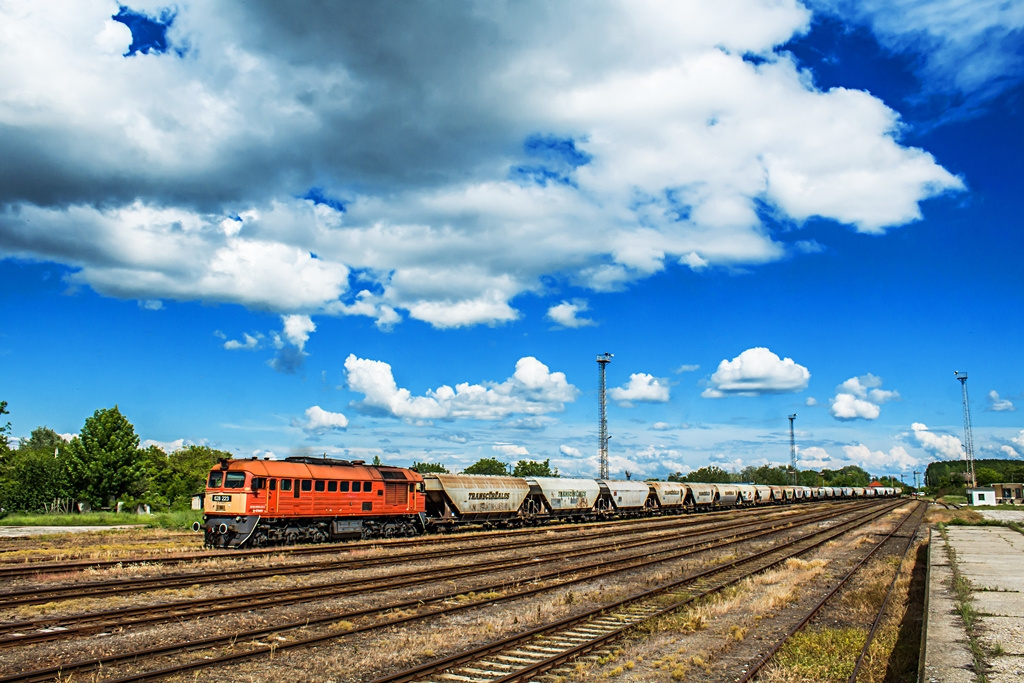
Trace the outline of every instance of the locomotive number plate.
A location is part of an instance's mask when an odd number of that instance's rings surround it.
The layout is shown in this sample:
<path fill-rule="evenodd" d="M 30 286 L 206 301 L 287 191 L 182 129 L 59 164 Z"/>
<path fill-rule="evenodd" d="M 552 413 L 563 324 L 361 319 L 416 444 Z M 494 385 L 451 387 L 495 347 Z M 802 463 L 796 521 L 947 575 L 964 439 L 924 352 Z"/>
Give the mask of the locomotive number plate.
<path fill-rule="evenodd" d="M 231 502 L 231 495 L 218 495 L 216 494 L 211 497 L 214 502 Z"/>

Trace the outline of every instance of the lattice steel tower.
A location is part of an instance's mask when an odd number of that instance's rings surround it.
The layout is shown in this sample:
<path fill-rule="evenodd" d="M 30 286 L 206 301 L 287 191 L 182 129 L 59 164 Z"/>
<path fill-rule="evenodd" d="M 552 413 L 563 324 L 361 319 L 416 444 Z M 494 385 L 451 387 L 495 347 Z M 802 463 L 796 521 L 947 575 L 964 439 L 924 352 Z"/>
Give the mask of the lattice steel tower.
<path fill-rule="evenodd" d="M 599 392 L 598 396 L 599 406 L 599 479 L 608 479 L 608 445 L 609 437 L 607 431 L 606 404 L 606 367 L 614 355 L 607 352 L 597 356 L 597 362 L 599 366 Z"/>
<path fill-rule="evenodd" d="M 790 467 L 792 472 L 793 482 L 795 486 L 798 482 L 797 463 L 795 441 L 794 422 L 797 415 L 793 414 L 788 416 L 790 427 Z"/>
<path fill-rule="evenodd" d="M 955 371 L 956 378 L 961 382 L 962 388 L 962 393 L 964 428 L 964 438 L 965 456 L 967 461 L 968 469 L 967 474 L 969 478 L 971 488 L 976 488 L 977 484 L 976 480 L 973 447 L 973 441 L 970 416 L 967 384 L 968 372 Z"/>

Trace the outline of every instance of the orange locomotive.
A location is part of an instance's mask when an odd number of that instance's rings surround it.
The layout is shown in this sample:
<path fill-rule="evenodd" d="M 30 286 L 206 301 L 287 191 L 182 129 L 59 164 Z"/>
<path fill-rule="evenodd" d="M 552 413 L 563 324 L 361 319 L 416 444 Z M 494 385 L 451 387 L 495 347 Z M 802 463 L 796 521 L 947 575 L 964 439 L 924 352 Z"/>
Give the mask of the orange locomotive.
<path fill-rule="evenodd" d="M 271 544 L 324 541 L 351 538 L 409 536 L 422 533 L 425 527 L 423 479 L 419 473 L 405 468 L 365 465 L 364 461 L 331 460 L 305 457 L 290 457 L 284 460 L 222 460 L 210 473 L 207 483 L 203 524 L 193 528 L 205 531 L 205 544 L 214 547 L 260 547 Z"/>

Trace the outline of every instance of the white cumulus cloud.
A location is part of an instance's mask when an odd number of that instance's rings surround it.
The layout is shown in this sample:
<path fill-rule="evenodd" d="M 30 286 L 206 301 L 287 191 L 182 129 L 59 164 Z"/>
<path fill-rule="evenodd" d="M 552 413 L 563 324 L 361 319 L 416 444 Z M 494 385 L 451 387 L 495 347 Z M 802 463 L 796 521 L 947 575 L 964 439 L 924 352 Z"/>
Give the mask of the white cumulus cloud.
<path fill-rule="evenodd" d="M 900 398 L 898 391 L 881 390 L 882 379 L 869 373 L 862 376 L 850 378 L 837 387 L 837 394 L 831 401 L 830 413 L 838 420 L 853 420 L 857 419 L 872 420 L 879 418 L 881 410 L 880 405 Z"/>
<path fill-rule="evenodd" d="M 319 433 L 334 430 L 342 430 L 348 427 L 349 421 L 347 417 L 343 414 L 324 410 L 319 406 L 316 405 L 309 408 L 305 411 L 305 420 L 299 424 L 301 428 L 309 432 Z"/>
<path fill-rule="evenodd" d="M 997 391 L 993 390 L 988 393 L 989 403 L 988 410 L 996 412 L 1011 412 L 1016 410 L 1016 409 L 1012 401 L 1001 397 Z"/>
<path fill-rule="evenodd" d="M 299 350 L 303 350 L 306 342 L 310 334 L 316 330 L 316 325 L 308 315 L 293 314 L 291 315 L 282 316 L 283 324 L 283 331 L 285 336 L 289 342 L 296 346 Z"/>
<path fill-rule="evenodd" d="M 564 301 L 548 309 L 547 317 L 562 327 L 571 328 L 576 328 L 597 325 L 592 319 L 579 317 L 580 313 L 585 312 L 589 309 L 589 305 L 587 301 L 580 299 L 575 299 L 571 301 Z"/>
<path fill-rule="evenodd" d="M 361 359 L 350 353 L 345 362 L 349 389 L 365 395 L 358 407 L 404 419 L 421 420 L 465 418 L 483 420 L 496 420 L 513 414 L 540 415 L 564 410 L 565 403 L 575 401 L 579 390 L 567 382 L 564 373 L 550 371 L 548 367 L 533 357 L 524 357 L 517 362 L 514 374 L 502 383 L 488 382 L 478 384 L 460 383 L 453 388 L 445 384 L 428 392 L 423 396 L 413 396 L 408 389 L 398 387 L 389 364 L 382 361 Z"/>
<path fill-rule="evenodd" d="M 669 402 L 670 396 L 670 389 L 666 381 L 655 377 L 647 373 L 633 373 L 625 386 L 612 388 L 609 392 L 609 396 L 615 401 L 624 406 L 629 406 L 636 402 L 659 403 Z"/>
<path fill-rule="evenodd" d="M 0 192 L 0 255 L 59 263 L 71 268 L 70 280 L 107 296 L 140 300 L 226 302 L 283 315 L 366 315 L 384 330 L 409 317 L 439 328 L 512 323 L 522 315 L 511 302 L 526 292 L 544 292 L 552 279 L 588 291 L 620 290 L 668 268 L 708 269 L 755 266 L 787 257 L 787 249 L 762 222 L 762 207 L 796 223 L 819 216 L 863 233 L 881 233 L 921 218 L 921 202 L 964 186 L 926 151 L 900 143 L 900 115 L 867 91 L 837 87 L 821 90 L 793 58 L 776 48 L 809 30 L 812 13 L 797 0 L 612 0 L 600 3 L 410 3 L 397 13 L 378 3 L 320 3 L 297 10 L 281 4 L 180 3 L 167 37 L 176 52 L 125 55 L 132 38 L 109 0 L 67 0 L 56 3 L 0 3 L 0 153 L 6 173 Z M 572 302 L 551 307 L 552 319 L 568 328 L 586 322 Z M 1012 38 L 1015 14 L 999 8 L 989 37 Z M 299 359 L 281 359 L 282 369 L 294 371 Z"/>
<path fill-rule="evenodd" d="M 769 393 L 784 393 L 801 391 L 806 388 L 811 374 L 808 369 L 789 358 L 783 359 L 765 347 L 755 347 L 744 351 L 731 361 L 723 359 L 710 379 L 710 385 L 701 395 L 707 398 L 718 398 L 729 395 L 754 396 Z"/>
<path fill-rule="evenodd" d="M 946 434 L 940 434 L 933 432 L 923 423 L 913 423 L 911 427 L 914 438 L 923 449 L 939 458 L 947 460 L 960 459 L 964 457 L 964 449 L 960 439 L 952 435 Z"/>
<path fill-rule="evenodd" d="M 864 444 L 843 446 L 843 450 L 847 459 L 853 463 L 869 471 L 878 472 L 890 472 L 896 469 L 906 471 L 920 464 L 919 460 L 910 455 L 903 446 L 894 446 L 887 451 L 874 451 Z"/>

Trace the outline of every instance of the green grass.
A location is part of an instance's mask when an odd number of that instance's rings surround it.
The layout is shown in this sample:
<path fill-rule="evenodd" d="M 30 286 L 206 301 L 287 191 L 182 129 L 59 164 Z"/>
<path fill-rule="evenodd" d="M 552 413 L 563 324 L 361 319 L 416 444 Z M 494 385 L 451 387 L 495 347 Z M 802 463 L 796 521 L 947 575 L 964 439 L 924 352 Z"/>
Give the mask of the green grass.
<path fill-rule="evenodd" d="M 202 520 L 202 511 L 189 510 L 178 512 L 163 512 L 150 515 L 138 515 L 131 513 L 95 512 L 80 514 L 54 515 L 17 513 L 8 515 L 0 519 L 0 526 L 109 526 L 131 524 L 138 524 L 153 528 L 176 529 L 190 529 L 193 522 Z"/>
<path fill-rule="evenodd" d="M 846 681 L 852 672 L 856 659 L 855 654 L 861 650 L 866 638 L 866 631 L 858 628 L 827 628 L 819 630 L 806 630 L 798 632 L 783 648 L 776 657 L 776 661 L 779 666 L 806 680 L 823 681 Z"/>

